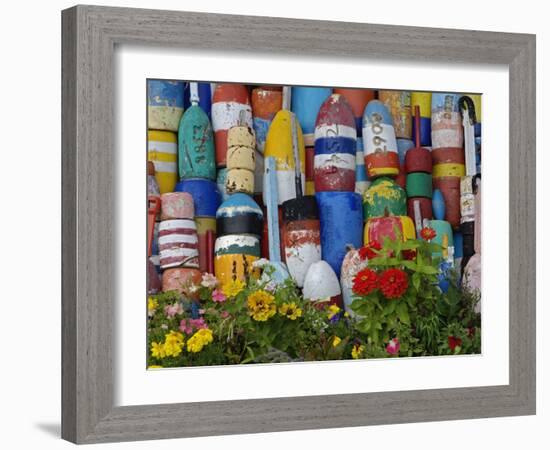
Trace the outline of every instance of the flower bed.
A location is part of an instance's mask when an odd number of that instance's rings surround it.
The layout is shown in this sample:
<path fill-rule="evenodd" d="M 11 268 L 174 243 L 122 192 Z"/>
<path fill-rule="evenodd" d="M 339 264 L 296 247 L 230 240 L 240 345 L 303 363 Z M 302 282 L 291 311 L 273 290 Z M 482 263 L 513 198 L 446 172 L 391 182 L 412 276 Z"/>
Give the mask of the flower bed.
<path fill-rule="evenodd" d="M 166 292 L 148 297 L 148 368 L 218 365 L 272 362 L 313 361 L 370 358 L 428 356 L 481 353 L 480 314 L 475 311 L 480 295 L 458 284 L 458 278 L 441 257 L 442 247 L 430 241 L 434 237 L 433 230 L 423 230 L 423 239 L 405 241 L 385 239 L 384 244 L 367 246 L 359 250 L 359 254 L 367 263 L 367 267 L 358 272 L 353 279 L 353 301 L 348 312 L 326 301 L 311 301 L 305 298 L 290 278 L 278 286 L 270 279 L 268 268 L 260 279 L 234 280 L 221 286 L 213 275 L 204 273 L 200 285 L 187 284 L 178 291 Z"/>

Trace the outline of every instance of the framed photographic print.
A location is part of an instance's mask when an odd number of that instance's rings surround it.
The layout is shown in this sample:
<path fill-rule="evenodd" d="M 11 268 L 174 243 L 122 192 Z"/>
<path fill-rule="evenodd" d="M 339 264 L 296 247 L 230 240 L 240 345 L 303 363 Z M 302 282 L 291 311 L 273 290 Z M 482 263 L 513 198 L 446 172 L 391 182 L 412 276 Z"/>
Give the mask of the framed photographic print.
<path fill-rule="evenodd" d="M 80 443 L 200 436 L 528 414 L 535 412 L 535 38 L 531 35 L 84 6 L 63 10 L 63 438 Z"/>

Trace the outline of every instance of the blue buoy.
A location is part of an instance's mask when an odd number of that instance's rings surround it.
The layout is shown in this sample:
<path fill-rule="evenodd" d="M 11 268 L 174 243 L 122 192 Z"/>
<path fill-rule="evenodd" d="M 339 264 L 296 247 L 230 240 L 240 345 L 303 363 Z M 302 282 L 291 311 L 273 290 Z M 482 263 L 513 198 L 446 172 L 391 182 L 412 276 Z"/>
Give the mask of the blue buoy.
<path fill-rule="evenodd" d="M 443 195 L 439 189 L 434 189 L 432 196 L 432 207 L 434 218 L 437 220 L 444 220 L 445 216 L 445 203 Z"/>
<path fill-rule="evenodd" d="M 221 203 L 221 196 L 216 183 L 210 180 L 199 178 L 192 178 L 190 179 L 182 180 L 176 184 L 175 192 L 188 192 L 193 196 L 195 211 L 195 217 L 216 217 L 216 212 Z"/>
<path fill-rule="evenodd" d="M 292 87 L 291 100 L 291 109 L 296 115 L 302 129 L 306 146 L 313 146 L 314 142 L 315 124 L 319 110 L 324 101 L 332 94 L 332 88 L 316 87 Z"/>
<path fill-rule="evenodd" d="M 332 268 L 339 278 L 343 260 L 350 245 L 357 249 L 363 246 L 363 225 L 362 200 L 360 194 L 349 192 L 326 191 L 316 193 L 316 198 L 320 215 L 321 243 L 321 249 L 322 259 L 326 261 Z"/>

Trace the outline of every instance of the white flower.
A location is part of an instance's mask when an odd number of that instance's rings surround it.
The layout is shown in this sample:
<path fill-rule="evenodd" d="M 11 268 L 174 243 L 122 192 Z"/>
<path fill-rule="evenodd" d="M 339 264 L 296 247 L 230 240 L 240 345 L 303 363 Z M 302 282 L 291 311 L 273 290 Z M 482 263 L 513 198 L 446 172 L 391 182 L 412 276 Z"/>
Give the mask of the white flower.
<path fill-rule="evenodd" d="M 218 281 L 216 277 L 213 275 L 209 273 L 203 273 L 202 278 L 201 285 L 206 288 L 214 288 L 218 285 Z"/>

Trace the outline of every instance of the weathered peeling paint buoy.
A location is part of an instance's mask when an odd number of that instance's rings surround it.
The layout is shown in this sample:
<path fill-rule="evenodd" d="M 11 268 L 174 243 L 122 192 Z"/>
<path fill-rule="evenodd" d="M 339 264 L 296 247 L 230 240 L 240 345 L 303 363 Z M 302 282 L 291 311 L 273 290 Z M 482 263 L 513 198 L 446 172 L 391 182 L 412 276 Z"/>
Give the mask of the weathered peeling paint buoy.
<path fill-rule="evenodd" d="M 459 109 L 459 102 L 460 94 L 446 93 L 432 93 L 431 129 L 432 149 L 445 148 L 462 148 L 463 144 L 463 136 L 462 121 Z"/>
<path fill-rule="evenodd" d="M 342 307 L 342 301 L 341 290 L 337 275 L 329 264 L 325 261 L 321 260 L 310 265 L 304 281 L 303 294 L 304 298 L 311 301 L 317 302 L 321 305 L 335 305 Z"/>
<path fill-rule="evenodd" d="M 215 180 L 216 176 L 214 137 L 211 125 L 207 115 L 198 104 L 198 94 L 196 83 L 189 83 L 192 85 L 191 90 L 191 105 L 184 113 L 179 124 L 178 135 L 178 157 L 179 175 L 181 179 L 192 178 L 203 178 Z"/>
<path fill-rule="evenodd" d="M 381 102 L 377 100 L 372 100 L 365 109 L 363 120 L 363 140 L 365 155 L 365 164 L 369 178 L 386 175 L 395 176 L 399 173 L 399 159 L 397 149 L 397 144 L 391 115 L 387 107 Z"/>
<path fill-rule="evenodd" d="M 415 147 L 415 145 L 413 141 L 409 139 L 398 138 L 396 141 L 397 143 L 397 147 L 399 159 L 399 162 L 401 166 L 405 164 L 405 162 L 406 156 L 409 150 Z"/>
<path fill-rule="evenodd" d="M 267 135 L 264 153 L 264 157 L 273 157 L 276 162 L 276 166 L 278 197 L 279 206 L 284 202 L 297 196 L 295 178 L 296 175 L 295 170 L 296 166 L 293 149 L 292 123 L 293 117 L 293 113 L 283 109 L 276 114 L 272 122 Z M 304 191 L 305 181 L 305 150 L 303 136 L 299 124 L 297 124 L 297 137 L 300 165 L 302 192 Z"/>
<path fill-rule="evenodd" d="M 253 199 L 246 194 L 236 193 L 229 197 L 226 201 L 221 204 L 216 213 L 217 225 L 217 235 L 222 236 L 234 234 L 249 234 L 260 238 L 262 234 L 263 224 L 263 214 L 261 209 Z"/>
<path fill-rule="evenodd" d="M 321 106 L 316 120 L 315 139 L 314 174 L 315 192 L 330 191 L 355 191 L 356 128 L 353 113 L 345 98 L 338 94 L 331 94 Z"/>
<path fill-rule="evenodd" d="M 433 256 L 441 256 L 446 260 L 449 256 L 449 251 L 453 246 L 453 231 L 451 225 L 448 221 L 440 220 L 431 220 L 429 223 L 430 228 L 435 229 L 436 235 L 432 242 L 437 244 L 442 247 L 442 254 L 439 252 L 434 252 Z"/>
<path fill-rule="evenodd" d="M 389 216 L 370 218 L 365 225 L 364 236 L 364 242 L 369 243 L 376 243 L 380 245 L 384 245 L 384 239 L 387 237 L 393 240 L 399 238 L 403 241 L 414 239 L 416 235 L 415 231 L 415 227 L 410 217 L 403 215 L 399 216 Z"/>
<path fill-rule="evenodd" d="M 342 292 L 343 302 L 345 310 L 351 317 L 355 317 L 357 315 L 351 310 L 351 305 L 353 301 L 353 281 L 357 273 L 368 266 L 368 260 L 361 257 L 359 251 L 356 249 L 350 249 L 344 258 L 341 271 L 340 281 Z"/>
<path fill-rule="evenodd" d="M 154 238 L 154 231 L 156 220 L 159 214 L 161 207 L 161 202 L 160 197 L 156 196 L 148 196 L 148 211 L 147 226 L 148 252 L 148 256 L 152 255 L 153 242 Z"/>
<path fill-rule="evenodd" d="M 353 192 L 344 192 L 331 191 L 327 192 L 319 192 L 315 194 L 318 206 L 320 218 L 322 259 L 329 263 L 335 273 L 339 276 L 342 262 L 347 250 L 347 246 L 351 245 L 357 248 L 361 247 L 363 243 L 362 234 L 363 217 L 361 196 Z"/>
<path fill-rule="evenodd" d="M 158 241 L 160 260 L 160 265 L 163 270 L 174 267 L 185 267 L 198 268 L 198 240 L 196 230 L 196 226 L 194 220 L 184 219 L 176 219 L 174 220 L 165 220 L 160 222 L 159 227 L 159 237 Z"/>
<path fill-rule="evenodd" d="M 321 245 L 319 213 L 315 197 L 311 196 L 305 196 L 286 201 L 282 206 L 283 228 L 283 244 L 285 260 L 290 274 L 298 286 L 302 287 L 304 282 L 305 276 L 310 265 L 315 262 L 321 260 Z"/>
<path fill-rule="evenodd" d="M 251 102 L 253 118 L 253 124 L 256 137 L 256 149 L 262 153 L 264 152 L 265 142 L 268 130 L 271 123 L 277 112 L 282 109 L 282 88 L 277 86 L 261 86 L 253 89 L 251 95 Z"/>
<path fill-rule="evenodd" d="M 333 93 L 342 95 L 346 100 L 352 109 L 355 120 L 356 128 L 358 137 L 362 136 L 363 114 L 366 106 L 371 100 L 375 99 L 375 91 L 370 89 L 342 88 L 335 88 Z"/>
<path fill-rule="evenodd" d="M 229 234 L 231 235 L 218 236 L 215 243 L 215 257 L 214 261 L 216 278 L 223 284 L 236 279 L 244 280 L 250 276 L 258 276 L 258 271 L 253 267 L 253 263 L 259 259 L 260 255 L 260 242 L 257 236 L 245 234 Z"/>
<path fill-rule="evenodd" d="M 437 220 L 444 220 L 445 214 L 445 203 L 444 198 L 440 190 L 436 188 L 433 190 L 432 199 L 432 207 L 434 218 Z"/>
<path fill-rule="evenodd" d="M 178 148 L 177 141 L 177 134 L 169 131 L 148 130 L 148 160 L 154 164 L 155 171 L 155 175 L 159 188 L 161 194 L 168 192 L 172 192 L 178 180 L 177 157 Z"/>
<path fill-rule="evenodd" d="M 388 214 L 398 216 L 406 215 L 407 210 L 406 204 L 407 196 L 405 191 L 393 180 L 387 177 L 380 177 L 375 180 L 364 193 L 363 198 L 363 215 L 365 220 L 375 217 L 380 217 Z"/>
<path fill-rule="evenodd" d="M 158 80 L 150 79 L 147 82 L 148 110 L 148 129 L 153 130 L 160 130 L 177 131 L 184 109 L 184 83 L 179 81 Z"/>
<path fill-rule="evenodd" d="M 413 109 L 413 119 L 416 115 L 415 106 L 419 106 L 420 128 L 419 135 L 420 141 L 420 145 L 424 147 L 431 147 L 431 112 L 432 94 L 429 92 L 417 92 L 413 91 L 411 94 L 411 105 Z M 416 142 L 416 137 L 417 135 L 415 127 L 413 127 L 412 134 L 412 140 Z"/>
<path fill-rule="evenodd" d="M 161 194 L 161 220 L 182 219 L 193 219 L 195 214 L 194 209 L 193 197 L 188 192 L 173 192 L 169 193 Z"/>
<path fill-rule="evenodd" d="M 409 91 L 378 90 L 378 99 L 387 106 L 393 118 L 393 124 L 396 138 L 411 139 L 412 133 L 411 91 Z"/>
<path fill-rule="evenodd" d="M 304 135 L 303 138 L 305 146 L 313 146 L 315 139 L 314 135 L 315 131 L 315 125 L 318 112 L 322 104 L 332 92 L 332 88 L 318 87 L 308 87 L 292 86 L 291 105 L 291 110 L 296 116 L 299 122 Z"/>
<path fill-rule="evenodd" d="M 433 188 L 440 190 L 443 196 L 445 205 L 445 220 L 449 222 L 455 230 L 460 226 L 460 177 L 451 176 L 453 177 L 433 177 Z"/>
<path fill-rule="evenodd" d="M 227 143 L 228 147 L 227 154 L 227 169 L 226 190 L 229 195 L 238 192 L 246 193 L 250 195 L 254 195 L 254 176 L 256 163 L 255 159 L 256 151 L 256 141 L 254 131 L 242 122 L 240 124 L 233 127 L 229 130 L 227 137 Z"/>
<path fill-rule="evenodd" d="M 176 291 L 180 293 L 189 293 L 189 287 L 200 285 L 201 281 L 201 273 L 199 270 L 191 268 L 171 268 L 164 270 L 162 278 L 162 292 L 172 291 Z"/>
<path fill-rule="evenodd" d="M 367 176 L 365 165 L 364 149 L 363 144 L 363 138 L 358 138 L 356 144 L 356 160 L 355 181 L 356 179 L 355 188 L 355 192 L 363 196 L 364 192 L 367 190 L 370 185 L 370 182 Z"/>
<path fill-rule="evenodd" d="M 407 214 L 414 222 L 418 237 L 420 235 L 420 231 L 424 226 L 425 220 L 430 220 L 433 218 L 432 203 L 433 202 L 431 198 L 423 197 L 409 197 L 407 200 Z"/>
<path fill-rule="evenodd" d="M 252 112 L 246 86 L 239 84 L 221 83 L 216 85 L 212 101 L 212 124 L 215 136 L 216 163 L 218 167 L 222 167 L 226 166 L 227 147 L 227 138 L 228 130 L 232 127 L 238 125 L 241 117 L 241 110 L 243 114 L 244 121 L 248 127 L 253 128 L 252 117 Z"/>

